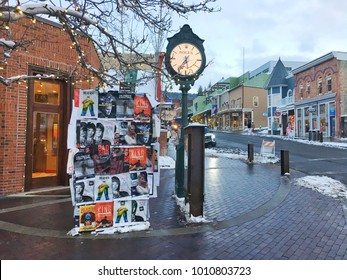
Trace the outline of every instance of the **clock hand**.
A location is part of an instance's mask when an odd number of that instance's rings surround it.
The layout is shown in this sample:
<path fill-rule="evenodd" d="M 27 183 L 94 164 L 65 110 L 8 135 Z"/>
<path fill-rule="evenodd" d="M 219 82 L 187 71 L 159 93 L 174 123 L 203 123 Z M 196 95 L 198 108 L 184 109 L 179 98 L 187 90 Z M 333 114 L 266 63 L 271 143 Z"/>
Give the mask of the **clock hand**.
<path fill-rule="evenodd" d="M 188 57 L 190 56 L 185 56 L 184 60 L 180 66 L 178 67 L 178 71 L 179 71 L 184 68 L 185 67 L 183 66 L 188 64 Z"/>
<path fill-rule="evenodd" d="M 185 60 L 186 68 L 189 68 L 188 63 L 189 55 L 185 57 Z"/>

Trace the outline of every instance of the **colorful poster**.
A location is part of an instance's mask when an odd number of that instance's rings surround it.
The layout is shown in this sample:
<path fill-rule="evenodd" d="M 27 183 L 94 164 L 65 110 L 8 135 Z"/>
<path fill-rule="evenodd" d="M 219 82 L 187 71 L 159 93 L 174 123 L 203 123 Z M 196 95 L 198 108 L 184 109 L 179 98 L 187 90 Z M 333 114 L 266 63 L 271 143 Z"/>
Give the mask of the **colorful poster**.
<path fill-rule="evenodd" d="M 111 188 L 110 190 L 111 182 L 111 176 L 109 175 L 96 175 L 95 178 L 95 201 L 109 201 L 113 198 L 110 197 L 111 193 Z"/>
<path fill-rule="evenodd" d="M 114 203 L 114 225 L 115 227 L 119 226 L 123 226 L 128 224 L 131 223 L 131 219 L 132 203 L 131 199 L 127 200 L 115 200 Z"/>
<path fill-rule="evenodd" d="M 98 91 L 94 90 L 80 90 L 80 94 L 78 108 L 79 106 L 80 114 L 78 114 L 82 117 L 89 118 L 97 118 L 98 114 Z"/>
<path fill-rule="evenodd" d="M 114 212 L 114 205 L 113 201 L 109 201 L 111 202 L 97 202 L 95 206 L 96 224 L 96 231 L 101 230 L 105 228 L 108 228 L 113 226 Z"/>
<path fill-rule="evenodd" d="M 79 149 L 75 156 L 71 155 L 71 178 L 70 182 L 71 198 L 74 209 L 74 221 L 81 231 L 100 231 L 106 228 L 142 223 L 149 220 L 148 199 L 157 195 L 157 186 L 159 182 L 159 168 L 158 163 L 159 143 L 155 142 L 158 138 L 153 136 L 152 112 L 157 108 L 152 108 L 149 100 L 146 95 L 135 95 L 129 88 L 125 90 L 102 92 L 91 90 L 84 90 L 76 91 L 75 101 L 76 107 L 76 115 L 72 132 L 73 146 Z"/>
<path fill-rule="evenodd" d="M 134 171 L 145 170 L 146 168 L 146 155 L 147 151 L 146 150 L 146 146 L 138 146 L 136 147 L 129 147 L 129 169 L 130 171 Z"/>
<path fill-rule="evenodd" d="M 135 120 L 143 122 L 147 122 L 151 121 L 151 105 L 147 97 L 143 95 L 144 96 L 139 95 L 135 95 L 134 100 L 134 120 Z"/>
<path fill-rule="evenodd" d="M 96 227 L 95 210 L 95 204 L 90 204 L 86 205 L 81 205 L 79 208 L 80 212 L 79 225 L 79 230 L 80 232 L 89 231 L 94 231 Z"/>

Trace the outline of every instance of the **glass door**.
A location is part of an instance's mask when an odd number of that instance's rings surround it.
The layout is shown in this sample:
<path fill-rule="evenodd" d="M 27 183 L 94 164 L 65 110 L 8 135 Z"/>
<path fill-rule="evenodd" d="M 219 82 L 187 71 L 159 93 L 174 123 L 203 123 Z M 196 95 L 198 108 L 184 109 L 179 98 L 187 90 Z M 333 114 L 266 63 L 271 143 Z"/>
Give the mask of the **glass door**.
<path fill-rule="evenodd" d="M 36 79 L 29 84 L 29 93 L 30 99 L 28 105 L 28 121 L 26 179 L 25 190 L 29 190 L 37 188 L 67 185 L 66 184 L 67 179 L 66 174 L 66 163 L 67 157 L 66 148 L 67 114 L 62 113 L 68 111 L 69 108 L 64 107 L 68 95 L 66 91 L 66 83 L 61 81 L 53 80 Z"/>
<path fill-rule="evenodd" d="M 50 113 L 34 111 L 33 118 L 33 133 L 34 137 L 33 142 L 33 152 L 32 163 L 33 167 L 32 178 L 52 177 L 57 176 L 57 162 L 58 158 L 59 142 L 59 115 L 55 113 Z"/>

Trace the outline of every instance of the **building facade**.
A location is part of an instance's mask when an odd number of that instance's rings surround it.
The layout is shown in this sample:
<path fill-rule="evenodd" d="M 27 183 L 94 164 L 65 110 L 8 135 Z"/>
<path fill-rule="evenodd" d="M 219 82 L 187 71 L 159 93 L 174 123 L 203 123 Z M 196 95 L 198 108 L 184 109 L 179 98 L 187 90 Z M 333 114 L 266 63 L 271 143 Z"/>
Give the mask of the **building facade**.
<path fill-rule="evenodd" d="M 93 79 L 87 70 L 81 69 L 78 63 L 78 56 L 72 45 L 70 38 L 62 29 L 60 25 L 44 19 L 37 19 L 35 22 L 27 19 L 22 19 L 10 24 L 15 41 L 20 39 L 30 42 L 26 50 L 20 50 L 12 53 L 6 64 L 1 63 L 0 76 L 5 77 L 12 77 L 20 75 L 25 75 L 38 77 L 7 85 L 1 84 L 0 89 L 1 102 L 0 109 L 1 120 L 0 133 L 1 137 L 0 154 L 0 196 L 43 187 L 69 185 L 66 170 L 68 152 L 67 147 L 67 136 L 69 121 L 73 104 L 73 94 L 75 89 L 84 89 L 95 88 L 98 83 L 97 79 Z M 101 65 L 98 55 L 92 43 L 82 37 L 81 41 L 87 51 L 86 58 L 91 65 Z"/>
<path fill-rule="evenodd" d="M 286 135 L 294 138 L 295 119 L 294 104 L 294 78 L 290 71 L 289 72 L 280 59 L 279 59 L 274 68 L 267 82 L 266 87 L 268 91 L 267 100 L 267 125 L 269 134 L 275 134 Z"/>
<path fill-rule="evenodd" d="M 234 84 L 231 83 L 230 88 L 222 93 L 218 97 L 218 128 L 222 130 L 243 130 L 246 126 L 247 128 L 266 126 L 266 117 L 263 112 L 266 112 L 266 91 L 264 88 L 265 83 L 269 75 L 263 73 L 251 79 L 247 78 L 249 73 L 247 73 L 236 80 L 233 80 Z"/>
<path fill-rule="evenodd" d="M 293 71 L 295 82 L 295 104 L 296 126 L 295 132 L 297 137 L 310 139 L 314 135 L 322 133 L 324 137 L 346 137 L 347 121 L 347 52 L 331 52 L 304 65 L 298 68 Z"/>

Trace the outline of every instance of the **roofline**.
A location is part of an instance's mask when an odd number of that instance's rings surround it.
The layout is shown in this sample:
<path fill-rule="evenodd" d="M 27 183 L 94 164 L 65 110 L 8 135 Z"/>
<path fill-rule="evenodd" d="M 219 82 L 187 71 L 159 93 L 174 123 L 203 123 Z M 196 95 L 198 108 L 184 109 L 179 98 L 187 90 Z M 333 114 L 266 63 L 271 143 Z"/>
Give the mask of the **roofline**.
<path fill-rule="evenodd" d="M 339 52 L 333 51 L 329 53 L 322 56 L 303 65 L 297 68 L 292 70 L 292 74 L 296 74 L 311 68 L 315 66 L 323 63 L 334 58 L 341 60 L 347 60 L 347 53 L 345 52 Z"/>

